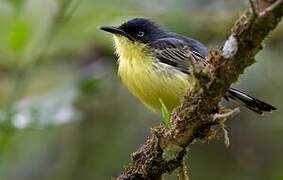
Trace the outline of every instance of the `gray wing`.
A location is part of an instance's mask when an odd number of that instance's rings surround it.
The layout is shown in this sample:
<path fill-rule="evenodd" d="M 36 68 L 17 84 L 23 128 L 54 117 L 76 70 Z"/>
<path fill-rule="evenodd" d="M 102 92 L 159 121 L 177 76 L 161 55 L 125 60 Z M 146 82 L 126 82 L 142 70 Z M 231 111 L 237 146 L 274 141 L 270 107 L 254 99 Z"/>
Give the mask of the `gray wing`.
<path fill-rule="evenodd" d="M 194 64 L 200 62 L 204 65 L 208 64 L 205 58 L 206 54 L 203 53 L 199 51 L 199 49 L 204 47 L 199 47 L 195 44 L 187 41 L 183 41 L 182 39 L 172 38 L 164 38 L 156 41 L 150 44 L 151 47 L 155 49 L 154 55 L 158 58 L 161 63 L 164 63 L 174 67 L 179 70 L 185 73 L 189 73 L 189 69 L 193 63 Z"/>

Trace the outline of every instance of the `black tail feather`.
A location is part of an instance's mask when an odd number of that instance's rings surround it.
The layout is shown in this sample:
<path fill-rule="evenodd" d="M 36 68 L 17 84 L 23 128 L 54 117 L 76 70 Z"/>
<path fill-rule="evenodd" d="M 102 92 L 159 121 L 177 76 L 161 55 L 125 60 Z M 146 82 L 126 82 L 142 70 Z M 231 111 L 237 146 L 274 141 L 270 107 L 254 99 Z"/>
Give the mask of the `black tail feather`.
<path fill-rule="evenodd" d="M 277 109 L 273 106 L 257 99 L 248 95 L 245 93 L 236 89 L 232 88 L 230 88 L 227 93 L 226 98 L 231 99 L 238 100 L 246 105 L 246 107 L 255 112 L 259 114 L 263 114 L 265 112 L 270 112 L 274 110 L 276 110 Z"/>

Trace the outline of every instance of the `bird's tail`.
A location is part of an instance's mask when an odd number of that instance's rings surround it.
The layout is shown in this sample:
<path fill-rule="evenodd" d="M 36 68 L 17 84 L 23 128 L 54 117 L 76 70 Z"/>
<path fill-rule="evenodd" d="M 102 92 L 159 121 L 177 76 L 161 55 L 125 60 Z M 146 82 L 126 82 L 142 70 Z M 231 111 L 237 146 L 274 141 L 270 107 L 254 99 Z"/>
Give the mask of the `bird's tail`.
<path fill-rule="evenodd" d="M 257 99 L 251 96 L 250 96 L 243 92 L 233 88 L 230 88 L 227 93 L 226 98 L 240 101 L 240 102 L 244 103 L 245 106 L 251 110 L 259 114 L 263 114 L 265 112 L 272 112 L 270 111 L 275 110 L 277 109 L 273 106 Z"/>

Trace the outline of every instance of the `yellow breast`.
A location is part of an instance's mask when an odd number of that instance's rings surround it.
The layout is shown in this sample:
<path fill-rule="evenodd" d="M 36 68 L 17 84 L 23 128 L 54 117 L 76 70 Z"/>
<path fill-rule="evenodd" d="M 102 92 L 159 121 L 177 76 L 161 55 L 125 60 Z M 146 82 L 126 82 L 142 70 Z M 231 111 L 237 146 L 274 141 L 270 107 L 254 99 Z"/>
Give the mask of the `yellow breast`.
<path fill-rule="evenodd" d="M 134 43 L 123 37 L 116 36 L 114 37 L 116 48 L 116 52 L 119 57 L 119 61 L 118 73 L 126 87 L 129 89 L 132 94 L 139 98 L 142 103 L 147 107 L 155 112 L 159 112 L 161 110 L 161 106 L 160 99 L 165 104 L 169 111 L 179 105 L 181 99 L 184 95 L 188 88 L 194 83 L 193 78 L 186 74 L 181 72 L 166 64 L 161 63 L 156 59 L 145 52 L 146 45 L 136 42 Z"/>

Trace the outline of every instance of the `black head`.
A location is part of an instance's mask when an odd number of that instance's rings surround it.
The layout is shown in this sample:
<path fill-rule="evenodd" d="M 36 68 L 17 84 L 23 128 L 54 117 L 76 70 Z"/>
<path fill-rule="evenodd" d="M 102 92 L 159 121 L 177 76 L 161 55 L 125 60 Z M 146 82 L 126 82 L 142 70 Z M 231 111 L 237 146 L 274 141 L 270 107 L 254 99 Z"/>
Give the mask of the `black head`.
<path fill-rule="evenodd" d="M 142 18 L 135 18 L 124 23 L 118 27 L 108 26 L 104 26 L 100 28 L 103 30 L 112 33 L 121 35 L 126 37 L 133 41 L 138 41 L 144 43 L 149 43 L 154 41 L 165 36 L 167 32 L 160 27 L 159 25 L 148 19 Z"/>

